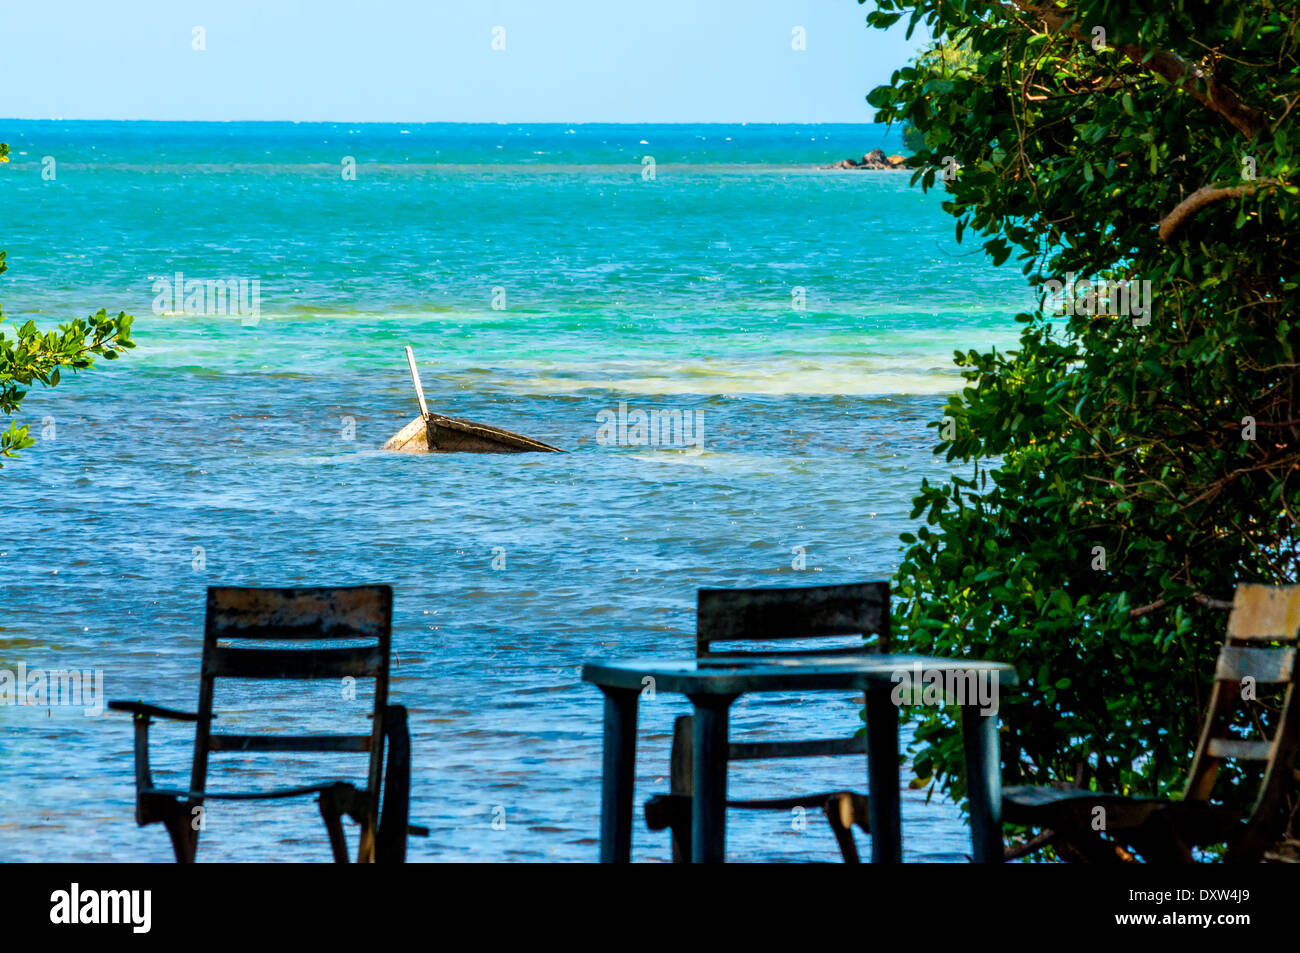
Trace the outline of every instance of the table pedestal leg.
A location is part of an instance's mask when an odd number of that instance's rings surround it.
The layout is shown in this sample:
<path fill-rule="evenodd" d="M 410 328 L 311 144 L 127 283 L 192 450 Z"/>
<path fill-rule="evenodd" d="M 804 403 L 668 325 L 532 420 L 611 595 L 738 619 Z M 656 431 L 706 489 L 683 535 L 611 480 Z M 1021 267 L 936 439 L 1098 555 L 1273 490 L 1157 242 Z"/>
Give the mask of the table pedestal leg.
<path fill-rule="evenodd" d="M 981 714 L 979 705 L 964 705 L 961 709 L 961 716 L 973 858 L 976 863 L 1002 862 L 1004 858 L 1001 813 L 1001 793 L 1000 760 L 996 713 Z"/>
<path fill-rule="evenodd" d="M 721 863 L 725 861 L 725 837 L 729 719 L 729 708 L 735 696 L 704 695 L 690 697 L 694 705 L 692 837 L 692 863 Z"/>
<path fill-rule="evenodd" d="M 632 824 L 635 771 L 635 753 L 639 690 L 601 687 L 605 695 L 600 858 L 602 863 L 628 863 L 631 858 Z"/>
<path fill-rule="evenodd" d="M 869 686 L 865 691 L 867 735 L 868 810 L 871 841 L 871 863 L 901 863 L 901 810 L 898 727 L 899 712 L 892 698 L 892 684 Z"/>

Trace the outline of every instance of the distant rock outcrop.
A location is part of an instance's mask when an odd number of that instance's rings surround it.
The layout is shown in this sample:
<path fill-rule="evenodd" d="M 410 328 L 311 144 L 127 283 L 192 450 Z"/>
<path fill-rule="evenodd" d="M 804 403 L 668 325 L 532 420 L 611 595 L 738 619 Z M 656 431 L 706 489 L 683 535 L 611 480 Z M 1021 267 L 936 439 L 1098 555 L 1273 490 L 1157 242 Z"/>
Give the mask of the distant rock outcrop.
<path fill-rule="evenodd" d="M 864 155 L 860 161 L 847 159 L 821 168 L 837 170 L 844 169 L 886 170 L 904 168 L 906 158 L 900 155 L 886 156 L 882 150 L 878 148 Z"/>

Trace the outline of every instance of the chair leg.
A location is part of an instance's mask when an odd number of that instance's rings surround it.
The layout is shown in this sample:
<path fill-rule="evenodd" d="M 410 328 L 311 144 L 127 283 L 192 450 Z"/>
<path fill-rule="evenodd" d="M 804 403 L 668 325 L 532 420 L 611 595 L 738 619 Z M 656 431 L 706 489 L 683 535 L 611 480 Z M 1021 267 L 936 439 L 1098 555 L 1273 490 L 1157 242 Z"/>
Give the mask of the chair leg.
<path fill-rule="evenodd" d="M 673 809 L 669 816 L 669 825 L 671 832 L 673 863 L 691 863 L 692 841 L 691 816 L 692 802 L 690 798 L 679 798 L 672 802 Z"/>
<path fill-rule="evenodd" d="M 330 792 L 326 791 L 321 794 L 318 800 L 319 809 L 328 833 L 334 862 L 339 863 L 349 863 L 347 848 L 345 833 L 343 828 L 339 806 Z"/>
<path fill-rule="evenodd" d="M 168 810 L 162 822 L 170 837 L 176 862 L 183 864 L 194 863 L 197 848 L 198 832 L 193 825 L 191 807 L 189 803 L 176 803 Z"/>
<path fill-rule="evenodd" d="M 375 825 L 368 820 L 361 822 L 357 859 L 357 863 L 373 863 L 375 859 Z"/>
<path fill-rule="evenodd" d="M 693 716 L 683 715 L 674 720 L 673 738 L 670 762 L 670 793 L 676 797 L 671 798 L 668 825 L 671 831 L 673 863 L 690 863 L 692 854 L 692 796 L 694 792 L 693 765 Z"/>
<path fill-rule="evenodd" d="M 1126 843 L 1137 851 L 1147 863 L 1164 863 L 1193 864 L 1195 860 L 1190 849 L 1182 839 L 1174 825 L 1164 813 L 1156 813 L 1146 824 L 1134 831 L 1128 833 L 1124 839 Z"/>
<path fill-rule="evenodd" d="M 851 829 L 855 823 L 865 833 L 869 833 L 868 798 L 851 792 L 841 792 L 828 799 L 824 806 L 824 812 L 835 836 L 845 863 L 860 863 L 860 857 Z"/>
<path fill-rule="evenodd" d="M 691 830 L 690 832 L 692 803 L 689 795 L 678 794 L 654 795 L 647 801 L 644 808 L 646 824 L 649 830 L 656 831 L 667 829 L 671 831 L 672 857 L 674 863 L 690 863 Z"/>
<path fill-rule="evenodd" d="M 860 863 L 860 856 L 851 829 L 853 821 L 852 806 L 847 794 L 840 794 L 828 798 L 824 806 L 824 812 L 836 839 L 844 862 L 850 864 Z"/>
<path fill-rule="evenodd" d="M 1121 845 L 1102 836 L 1089 828 L 1076 825 L 1060 825 L 1057 829 L 1056 848 L 1064 859 L 1077 862 L 1104 864 L 1132 863 L 1135 859 L 1132 854 Z"/>

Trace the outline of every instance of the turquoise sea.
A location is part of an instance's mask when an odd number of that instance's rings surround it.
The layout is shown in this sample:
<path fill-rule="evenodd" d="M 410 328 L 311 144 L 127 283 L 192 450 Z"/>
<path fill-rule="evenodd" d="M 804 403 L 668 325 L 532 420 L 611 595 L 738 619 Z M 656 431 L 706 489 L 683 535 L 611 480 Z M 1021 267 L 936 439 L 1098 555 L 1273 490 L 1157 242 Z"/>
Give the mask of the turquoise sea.
<path fill-rule="evenodd" d="M 0 470 L 0 668 L 102 670 L 105 695 L 193 709 L 205 586 L 390 582 L 396 590 L 393 700 L 410 706 L 415 764 L 411 817 L 433 833 L 411 843 L 412 860 L 594 860 L 598 833 L 601 699 L 577 677 L 584 658 L 690 654 L 697 587 L 812 584 L 886 577 L 895 566 L 914 488 L 946 467 L 930 450 L 944 394 L 958 387 L 952 350 L 1015 344 L 1014 314 L 1033 302 L 1016 268 L 992 269 L 974 244 L 957 245 L 940 194 L 911 189 L 907 172 L 823 172 L 816 167 L 879 147 L 901 152 L 896 132 L 856 125 L 398 125 L 0 121 L 12 162 L 0 167 L 0 242 L 11 268 L 0 280 L 5 319 L 51 325 L 102 307 L 135 313 L 136 351 L 28 396 L 21 413 L 40 442 Z M 130 719 L 72 709 L 0 705 L 0 858 L 11 860 L 169 860 L 163 830 L 134 826 Z M 329 859 L 316 807 L 306 800 L 251 807 L 210 804 L 200 860 Z M 513 429 L 572 451 L 566 455 L 393 455 L 377 449 L 417 412 L 401 348 L 414 347 L 431 409 Z M 728 854 L 734 859 L 833 859 L 835 842 L 821 819 L 731 812 Z M 807 695 L 742 701 L 732 728 L 814 738 L 859 725 L 851 697 Z M 754 797 L 863 784 L 862 764 L 841 758 L 734 766 L 731 790 Z M 365 704 L 320 697 L 305 708 L 276 686 L 218 698 L 230 728 L 364 717 Z M 627 409 L 699 412 L 701 448 L 608 445 L 597 440 L 598 414 Z M 907 860 L 957 860 L 969 849 L 966 830 L 951 804 L 908 790 L 903 805 Z M 155 282 L 184 279 L 258 282 L 258 315 L 154 313 Z M 360 763 L 285 755 L 245 761 L 222 755 L 211 788 L 362 774 Z M 637 802 L 666 788 L 670 725 L 686 702 L 663 694 L 643 704 Z M 159 779 L 184 783 L 193 731 L 156 723 L 154 766 Z M 634 856 L 666 860 L 668 838 L 645 831 L 638 807 Z"/>

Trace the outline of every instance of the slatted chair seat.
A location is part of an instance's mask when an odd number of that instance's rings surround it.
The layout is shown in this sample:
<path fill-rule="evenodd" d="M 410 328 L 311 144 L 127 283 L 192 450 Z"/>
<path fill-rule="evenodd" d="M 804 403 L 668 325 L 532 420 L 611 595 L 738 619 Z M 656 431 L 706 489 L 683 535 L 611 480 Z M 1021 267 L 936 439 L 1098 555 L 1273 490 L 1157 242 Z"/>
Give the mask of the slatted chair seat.
<path fill-rule="evenodd" d="M 874 582 L 811 587 L 720 590 L 703 589 L 698 592 L 696 659 L 878 653 L 888 651 L 890 598 L 888 582 Z M 652 796 L 645 804 L 646 824 L 650 830 L 671 830 L 674 862 L 685 862 L 691 857 L 691 818 L 693 786 L 693 716 L 683 715 L 675 719 L 670 766 L 670 793 Z M 851 829 L 855 826 L 868 833 L 867 796 L 844 789 L 790 797 L 726 800 L 727 808 L 743 810 L 786 810 L 810 807 L 824 811 L 845 862 L 860 861 Z M 728 743 L 728 762 L 848 755 L 866 756 L 865 736 L 824 739 L 745 741 Z M 720 643 L 750 642 L 767 643 L 796 639 L 820 639 L 846 636 L 875 637 L 875 642 L 846 647 L 784 650 L 715 648 Z"/>
<path fill-rule="evenodd" d="M 1190 802 L 1099 793 L 1075 788 L 1049 788 L 1030 786 L 1014 786 L 1003 790 L 1003 820 L 1009 823 L 1074 831 L 1091 830 L 1098 806 L 1104 810 L 1105 831 L 1114 838 L 1127 839 L 1130 835 L 1162 825 L 1188 847 L 1207 846 L 1233 839 L 1245 823 L 1245 812 L 1238 809 L 1196 801 Z"/>
<path fill-rule="evenodd" d="M 427 834 L 426 830 L 408 824 L 410 749 L 405 707 L 388 704 L 392 593 L 387 585 L 334 588 L 263 589 L 218 587 L 208 589 L 198 710 L 190 713 L 136 701 L 111 701 L 109 708 L 132 714 L 135 726 L 136 820 L 140 826 L 161 822 L 169 833 L 177 862 L 194 862 L 201 825 L 193 822 L 204 801 L 259 801 L 316 795 L 335 861 L 345 862 L 349 856 L 341 819 L 345 814 L 360 825 L 357 861 L 404 861 L 408 833 Z M 218 678 L 270 680 L 373 679 L 374 703 L 370 731 L 365 734 L 256 734 L 213 732 L 214 686 Z M 206 788 L 210 754 L 284 752 L 357 753 L 368 754 L 369 770 L 365 783 L 337 780 L 257 791 L 211 791 Z M 156 718 L 196 724 L 190 784 L 187 789 L 154 785 L 149 760 L 149 725 Z M 275 644 L 336 639 L 368 644 L 325 648 L 281 648 Z M 224 645 L 230 641 L 255 642 L 257 647 Z"/>
<path fill-rule="evenodd" d="M 1072 787 L 1014 786 L 1003 788 L 1003 803 L 1020 817 L 1028 817 L 1046 810 L 1054 810 L 1078 802 L 1107 806 L 1134 803 L 1145 803 L 1156 805 L 1168 803 L 1162 800 L 1129 798 L 1123 795 L 1092 792 L 1084 789 Z"/>
<path fill-rule="evenodd" d="M 1300 636 L 1300 586 L 1242 585 L 1236 591 L 1227 636 L 1216 666 L 1214 686 L 1182 801 L 1139 798 L 1075 788 L 1016 786 L 1003 789 L 1003 821 L 1045 831 L 1033 843 L 1036 850 L 1053 843 L 1067 858 L 1101 863 L 1135 859 L 1130 849 L 1149 861 L 1193 862 L 1192 848 L 1226 844 L 1228 861 L 1255 862 L 1285 833 L 1285 797 L 1300 779 L 1293 765 L 1300 746 L 1300 707 L 1295 688 L 1295 645 Z M 1255 686 L 1284 685 L 1280 714 L 1272 738 L 1244 738 L 1231 734 L 1232 716 L 1242 699 L 1243 683 L 1248 680 Z M 1219 769 L 1228 759 L 1262 764 L 1262 779 L 1250 812 L 1210 801 Z"/>
<path fill-rule="evenodd" d="M 253 792 L 216 792 L 209 790 L 194 791 L 163 788 L 146 788 L 139 791 L 140 795 L 171 798 L 182 800 L 256 800 L 290 798 L 320 793 L 344 785 L 360 794 L 363 789 L 344 782 L 331 781 L 308 785 Z"/>

